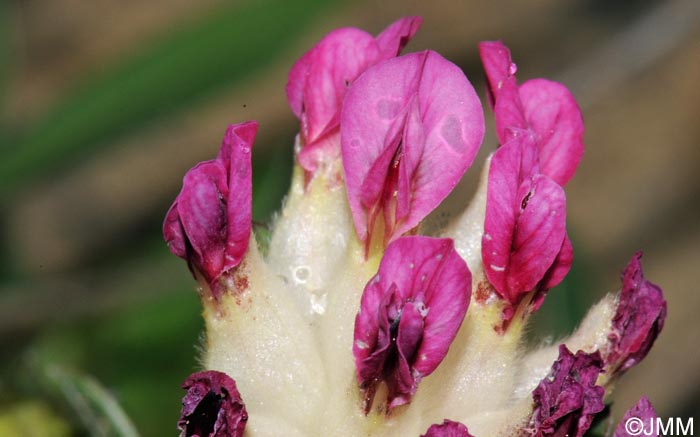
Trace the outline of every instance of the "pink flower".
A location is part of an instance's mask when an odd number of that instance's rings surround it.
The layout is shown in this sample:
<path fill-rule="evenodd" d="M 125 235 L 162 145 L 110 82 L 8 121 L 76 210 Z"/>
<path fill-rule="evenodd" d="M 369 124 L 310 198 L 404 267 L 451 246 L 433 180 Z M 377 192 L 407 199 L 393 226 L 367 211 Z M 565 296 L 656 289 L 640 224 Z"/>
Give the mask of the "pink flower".
<path fill-rule="evenodd" d="M 219 278 L 240 263 L 247 250 L 251 231 L 252 195 L 251 149 L 258 126 L 255 121 L 228 126 L 219 154 L 216 159 L 199 163 L 187 172 L 183 180 L 183 187 L 167 214 L 163 226 L 164 237 L 172 253 L 186 260 L 193 273 L 199 272 L 210 286 L 214 297 L 220 296 Z"/>
<path fill-rule="evenodd" d="M 461 423 L 445 419 L 442 424 L 437 424 L 431 425 L 425 434 L 420 437 L 474 437 L 469 432 L 467 427 Z"/>
<path fill-rule="evenodd" d="M 471 275 L 466 264 L 455 250 L 452 240 L 415 236 L 399 238 L 388 246 L 380 264 L 378 273 L 370 280 L 363 292 L 359 311 L 355 320 L 353 351 L 355 359 L 358 381 L 365 395 L 364 409 L 367 413 L 371 407 L 377 386 L 382 381 L 386 382 L 388 389 L 388 409 L 408 403 L 415 392 L 421 379 L 433 372 L 443 359 L 456 335 L 468 308 L 471 291 Z"/>
<path fill-rule="evenodd" d="M 548 176 L 561 186 L 565 185 L 572 177 L 582 157 L 584 148 L 583 139 L 584 126 L 580 110 L 572 94 L 562 84 L 544 79 L 531 79 L 519 87 L 515 76 L 517 69 L 511 58 L 509 49 L 499 41 L 487 41 L 479 43 L 479 49 L 489 85 L 488 89 L 494 108 L 497 135 L 501 144 L 505 144 L 522 130 L 530 131 L 536 142 L 539 158 L 540 172 Z"/>
<path fill-rule="evenodd" d="M 589 355 L 579 350 L 574 356 L 564 345 L 559 347 L 559 358 L 554 362 L 550 374 L 544 378 L 533 392 L 533 398 L 535 405 L 532 418 L 533 436 L 562 436 L 581 437 L 589 428 L 596 414 L 604 409 L 603 399 L 605 392 L 604 388 L 596 385 L 596 381 L 602 370 L 602 361 L 598 352 Z"/>
<path fill-rule="evenodd" d="M 290 71 L 286 89 L 287 96 L 290 107 L 301 123 L 301 139 L 303 146 L 299 154 L 299 162 L 306 171 L 313 172 L 320 163 L 336 159 L 340 154 L 338 134 L 340 109 L 348 86 L 369 67 L 382 60 L 396 57 L 417 31 L 422 21 L 420 17 L 407 17 L 396 21 L 375 38 L 363 31 L 355 28 L 341 28 L 330 33 L 296 62 Z"/>
<path fill-rule="evenodd" d="M 622 285 L 617 310 L 612 322 L 613 329 L 609 336 L 611 343 L 611 348 L 606 358 L 606 362 L 617 374 L 621 374 L 638 363 L 646 356 L 663 327 L 667 312 L 667 305 L 660 287 L 648 281 L 644 277 L 640 260 L 642 256 L 642 252 L 637 252 L 630 261 L 621 275 Z"/>
<path fill-rule="evenodd" d="M 518 87 L 515 75 L 517 68 L 511 59 L 509 50 L 500 42 L 481 42 L 479 48 L 488 81 L 488 92 L 495 114 L 497 135 L 502 146 L 493 156 L 489 177 L 485 232 L 482 242 L 482 254 L 486 275 L 496 290 L 510 305 L 504 314 L 504 320 L 509 320 L 516 306 L 527 292 L 536 291 L 529 305 L 533 311 L 540 306 L 547 290 L 559 284 L 569 271 L 573 258 L 573 250 L 565 228 L 565 195 L 561 188 L 573 175 L 583 153 L 583 124 L 579 108 L 570 92 L 560 84 L 542 79 L 531 80 Z"/>
<path fill-rule="evenodd" d="M 185 381 L 182 386 L 187 392 L 182 401 L 182 409 L 178 427 L 181 431 L 181 437 L 205 437 L 224 436 L 242 437 L 248 418 L 245 406 L 238 391 L 234 380 L 224 373 L 216 371 L 204 371 L 190 375 Z"/>
<path fill-rule="evenodd" d="M 413 228 L 448 195 L 472 163 L 483 138 L 484 122 L 481 104 L 472 86 L 459 68 L 433 51 L 410 54 L 383 62 L 369 69 L 351 87 L 346 97 L 341 116 L 341 136 L 343 161 L 349 201 L 357 234 L 368 246 L 379 214 L 383 214 L 384 230 L 384 242 L 388 243 Z"/>
<path fill-rule="evenodd" d="M 553 265 L 562 248 L 566 233 L 566 208 L 564 191 L 559 185 L 547 176 L 537 172 L 535 143 L 531 135 L 524 134 L 520 137 L 514 138 L 495 152 L 491 161 L 487 191 L 486 216 L 482 241 L 482 255 L 486 276 L 500 296 L 513 306 L 517 305 L 524 295 L 538 286 Z M 559 275 L 555 270 L 553 274 L 559 280 Z"/>

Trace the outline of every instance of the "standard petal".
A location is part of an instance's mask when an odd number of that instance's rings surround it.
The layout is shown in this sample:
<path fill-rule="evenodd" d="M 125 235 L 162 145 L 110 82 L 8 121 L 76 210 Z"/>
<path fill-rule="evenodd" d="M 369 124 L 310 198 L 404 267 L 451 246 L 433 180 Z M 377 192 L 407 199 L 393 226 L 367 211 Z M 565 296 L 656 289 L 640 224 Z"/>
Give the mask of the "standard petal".
<path fill-rule="evenodd" d="M 388 59 L 399 55 L 405 46 L 419 29 L 422 22 L 422 18 L 417 16 L 412 16 L 399 19 L 390 25 L 375 38 L 380 51 L 382 59 Z"/>
<path fill-rule="evenodd" d="M 527 124 L 537 134 L 541 172 L 547 175 L 560 185 L 565 185 L 574 174 L 583 155 L 584 149 L 583 137 L 584 127 L 581 112 L 575 99 L 568 89 L 559 83 L 543 79 L 534 79 L 523 83 L 519 88 L 519 93 Z"/>
<path fill-rule="evenodd" d="M 288 76 L 288 80 L 285 89 L 289 106 L 298 119 L 301 119 L 304 109 L 304 90 L 307 84 L 310 60 L 313 53 L 313 49 L 304 54 L 291 68 Z"/>
<path fill-rule="evenodd" d="M 498 100 L 500 92 L 505 88 L 517 87 L 515 76 L 517 69 L 516 64 L 512 61 L 510 51 L 501 41 L 484 41 L 479 43 L 478 47 L 480 56 L 486 75 L 488 89 L 490 98 L 494 100 Z"/>
<path fill-rule="evenodd" d="M 229 194 L 226 207 L 226 242 L 224 270 L 228 270 L 238 265 L 247 251 L 250 238 L 252 219 L 252 176 L 251 151 L 258 127 L 258 123 L 254 121 L 230 126 L 226 133 L 219 157 L 225 161 L 227 156 L 228 180 Z"/>
<path fill-rule="evenodd" d="M 374 38 L 369 34 L 358 29 L 350 28 L 336 30 L 327 35 L 315 48 L 309 62 L 309 68 L 307 84 L 304 90 L 304 113 L 306 118 L 305 137 L 307 144 L 315 142 L 324 134 L 337 126 L 337 115 L 349 84 L 353 82 L 367 67 L 377 61 L 379 54 Z"/>
<path fill-rule="evenodd" d="M 534 289 L 544 276 L 552 265 L 561 248 L 566 232 L 566 201 L 563 189 L 557 184 L 546 176 L 538 175 L 532 179 L 532 183 L 521 185 L 518 198 L 522 199 L 510 256 L 507 279 L 508 293 L 512 297 L 518 293 Z"/>
<path fill-rule="evenodd" d="M 227 171 L 219 160 L 202 162 L 190 170 L 184 177 L 182 190 L 178 198 L 177 207 L 181 223 L 190 245 L 194 252 L 188 261 L 200 270 L 209 283 L 213 285 L 221 275 L 224 264 L 226 226 L 226 206 L 225 202 L 228 196 L 227 177 Z"/>
<path fill-rule="evenodd" d="M 566 276 L 570 270 L 573 260 L 573 247 L 568 235 L 565 235 L 562 245 L 553 263 L 548 270 L 545 275 L 536 288 L 538 288 L 530 303 L 530 308 L 532 312 L 536 311 L 541 306 L 548 291 L 559 284 Z"/>
<path fill-rule="evenodd" d="M 419 279 L 426 284 L 426 299 L 425 306 L 427 310 L 423 335 L 423 340 L 417 353 L 414 366 L 415 370 L 422 376 L 428 375 L 434 371 L 446 355 L 461 325 L 469 305 L 471 294 L 471 273 L 463 260 L 454 249 L 453 242 L 449 240 L 449 246 L 432 256 L 437 260 L 442 262 L 437 273 L 428 284 L 428 276 L 424 282 L 422 274 Z"/>
<path fill-rule="evenodd" d="M 176 199 L 171 206 L 166 215 L 163 225 L 163 235 L 171 253 L 181 258 L 186 259 L 186 242 L 184 233 L 178 211 L 178 201 Z"/>
<path fill-rule="evenodd" d="M 639 362 L 646 356 L 660 332 L 663 328 L 667 312 L 667 304 L 664 298 L 662 289 L 644 278 L 641 262 L 642 252 L 637 252 L 622 273 L 622 288 L 620 294 L 618 307 L 612 322 L 613 329 L 610 335 L 611 349 L 606 359 L 606 363 L 618 374 L 625 371 Z"/>
<path fill-rule="evenodd" d="M 376 39 L 366 32 L 353 28 L 341 28 L 330 33 L 296 62 L 290 71 L 286 88 L 287 97 L 290 107 L 301 123 L 301 135 L 303 146 L 299 154 L 299 163 L 308 171 L 314 171 L 320 162 L 336 159 L 340 155 L 338 133 L 339 115 L 346 91 L 350 84 L 369 67 L 381 60 L 397 56 L 419 28 L 421 21 L 420 17 L 407 17 L 397 21 L 384 30 Z"/>
<path fill-rule="evenodd" d="M 563 189 L 546 176 L 537 173 L 532 159 L 536 144 L 529 135 L 514 138 L 495 152 L 491 163 L 488 182 L 486 212 L 482 245 L 482 255 L 486 276 L 499 294 L 511 304 L 516 304 L 524 294 L 534 289 L 545 276 L 560 251 L 565 235 L 565 197 Z"/>
<path fill-rule="evenodd" d="M 504 298 L 508 297 L 506 281 L 511 249 L 518 215 L 517 195 L 520 182 L 523 177 L 520 172 L 522 157 L 522 149 L 517 142 L 511 142 L 501 147 L 495 151 L 492 158 L 488 176 L 486 209 L 484 227 L 484 234 L 482 240 L 482 257 L 486 275 L 489 281 Z"/>
<path fill-rule="evenodd" d="M 484 134 L 483 114 L 476 94 L 461 70 L 436 53 L 428 51 L 403 56 L 377 64 L 360 77 L 348 91 L 341 115 L 341 144 L 348 195 L 357 232 L 361 240 L 366 241 L 373 230 L 368 228 L 368 203 L 376 204 L 382 202 L 381 197 L 363 201 L 362 188 L 366 180 L 376 177 L 375 162 L 386 154 L 387 139 L 398 117 L 401 123 L 414 123 L 408 128 L 409 133 L 423 132 L 412 137 L 414 142 L 425 137 L 424 144 L 409 144 L 411 156 L 417 157 L 418 162 L 413 171 L 409 171 L 410 183 L 404 180 L 400 187 L 410 187 L 410 193 L 396 193 L 411 199 L 407 214 L 404 207 L 400 210 L 405 219 L 390 225 L 395 230 L 387 239 L 395 238 L 414 227 L 446 197 L 473 161 Z M 414 118 L 405 116 L 409 106 L 416 97 L 422 130 L 416 128 Z M 391 165 L 405 165 L 400 162 Z"/>
<path fill-rule="evenodd" d="M 540 284 L 538 288 L 542 290 L 548 290 L 558 285 L 566 276 L 570 270 L 573 260 L 573 246 L 567 234 L 565 237 L 561 247 L 553 263 Z"/>

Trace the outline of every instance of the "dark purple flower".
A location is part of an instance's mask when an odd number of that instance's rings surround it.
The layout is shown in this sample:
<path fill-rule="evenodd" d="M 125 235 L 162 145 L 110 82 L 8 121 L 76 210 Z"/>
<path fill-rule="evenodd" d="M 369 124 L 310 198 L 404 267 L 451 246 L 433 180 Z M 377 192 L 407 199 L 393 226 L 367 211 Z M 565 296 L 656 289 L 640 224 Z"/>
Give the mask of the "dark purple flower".
<path fill-rule="evenodd" d="M 167 214 L 163 226 L 164 237 L 172 253 L 186 260 L 193 273 L 199 272 L 210 286 L 214 297 L 221 295 L 219 280 L 222 275 L 238 265 L 247 251 L 251 231 L 252 197 L 251 150 L 258 126 L 256 121 L 229 126 L 216 159 L 199 163 L 187 172 L 183 180 L 183 187 Z"/>
<path fill-rule="evenodd" d="M 640 435 L 658 437 L 657 429 L 655 425 L 657 415 L 652 405 L 647 397 L 642 397 L 637 404 L 628 410 L 623 416 L 620 422 L 614 432 L 613 437 L 635 437 Z"/>
<path fill-rule="evenodd" d="M 602 361 L 597 351 L 591 354 L 579 351 L 574 355 L 563 345 L 559 347 L 559 357 L 554 363 L 548 376 L 544 378 L 533 392 L 533 398 L 535 405 L 531 422 L 534 436 L 581 437 L 589 428 L 596 414 L 604 409 L 603 399 L 605 391 L 603 387 L 596 385 L 596 381 L 602 370 Z"/>
<path fill-rule="evenodd" d="M 445 419 L 442 424 L 434 424 L 429 427 L 425 434 L 420 437 L 474 437 L 469 432 L 467 427 L 461 423 Z"/>
<path fill-rule="evenodd" d="M 365 396 L 365 412 L 370 410 L 378 384 L 385 381 L 388 389 L 388 409 L 410 402 L 422 378 L 433 372 L 445 356 L 460 327 L 468 307 L 471 293 L 471 275 L 466 264 L 455 250 L 452 240 L 415 236 L 399 238 L 388 246 L 380 264 L 378 273 L 369 281 L 362 295 L 361 306 L 355 320 L 353 352 L 355 359 L 358 382 Z"/>
<path fill-rule="evenodd" d="M 243 401 L 238 391 L 234 380 L 224 373 L 216 371 L 204 371 L 190 375 L 185 381 L 182 386 L 187 392 L 182 401 L 183 405 L 178 427 L 181 432 L 181 437 L 239 437 L 243 435 L 248 417 Z"/>
<path fill-rule="evenodd" d="M 638 363 L 646 356 L 663 327 L 667 312 L 667 304 L 664 298 L 662 289 L 644 278 L 641 263 L 642 252 L 637 252 L 630 261 L 621 275 L 622 285 L 617 310 L 612 322 L 613 329 L 609 336 L 611 347 L 606 357 L 606 363 L 615 373 L 620 374 Z"/>

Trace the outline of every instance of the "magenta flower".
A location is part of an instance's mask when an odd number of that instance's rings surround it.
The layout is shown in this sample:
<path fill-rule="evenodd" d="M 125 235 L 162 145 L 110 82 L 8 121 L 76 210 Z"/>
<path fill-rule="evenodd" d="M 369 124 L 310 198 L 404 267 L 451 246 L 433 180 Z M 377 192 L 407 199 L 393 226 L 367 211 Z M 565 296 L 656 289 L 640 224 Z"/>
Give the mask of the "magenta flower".
<path fill-rule="evenodd" d="M 520 131 L 528 131 L 533 135 L 538 149 L 540 172 L 548 176 L 561 186 L 565 185 L 572 177 L 582 157 L 584 149 L 583 138 L 584 128 L 580 110 L 572 94 L 562 84 L 544 79 L 532 79 L 519 86 L 515 76 L 517 69 L 511 58 L 509 49 L 499 41 L 485 41 L 478 45 L 488 82 L 488 91 L 493 103 L 497 135 L 501 144 L 505 144 L 513 137 L 521 135 Z"/>
<path fill-rule="evenodd" d="M 614 432 L 613 437 L 635 437 L 640 435 L 658 437 L 658 431 L 655 425 L 657 415 L 652 405 L 647 397 L 642 397 L 637 404 L 628 410 L 623 416 Z M 635 420 L 629 421 L 633 418 L 640 419 L 637 421 Z"/>
<path fill-rule="evenodd" d="M 255 121 L 230 126 L 226 132 L 220 151 L 216 159 L 200 163 L 188 171 L 183 180 L 183 187 L 167 214 L 163 226 L 164 237 L 172 253 L 186 260 L 194 275 L 201 274 L 209 285 L 214 296 L 221 295 L 219 279 L 230 270 L 238 265 L 247 251 L 251 229 L 252 201 L 251 150 L 258 126 Z"/>
<path fill-rule="evenodd" d="M 596 414 L 604 409 L 603 399 L 605 392 L 604 388 L 596 385 L 596 381 L 602 370 L 602 361 L 598 352 L 589 354 L 579 351 L 574 355 L 563 345 L 559 347 L 559 357 L 552 367 L 550 374 L 544 379 L 540 383 L 533 393 L 533 398 L 535 405 L 532 419 L 533 435 L 538 437 L 543 436 L 562 436 L 581 437 L 589 428 Z"/>
<path fill-rule="evenodd" d="M 192 374 L 185 381 L 182 386 L 187 392 L 183 399 L 183 404 L 178 427 L 181 432 L 181 437 L 209 437 L 224 436 L 239 437 L 243 435 L 248 417 L 245 406 L 236 387 L 235 381 L 223 372 L 213 371 L 205 371 Z"/>
<path fill-rule="evenodd" d="M 613 329 L 609 336 L 611 342 L 609 352 L 606 357 L 606 364 L 612 368 L 616 374 L 621 374 L 638 363 L 646 356 L 663 327 L 667 312 L 667 304 L 663 296 L 662 290 L 656 285 L 648 281 L 644 277 L 640 260 L 642 256 L 642 252 L 637 252 L 630 261 L 621 275 L 622 285 L 617 310 L 612 322 Z"/>
<path fill-rule="evenodd" d="M 494 108 L 497 134 L 502 146 L 493 156 L 490 169 L 484 237 L 482 241 L 482 252 L 486 275 L 500 296 L 508 302 L 509 306 L 504 313 L 504 320 L 508 321 L 518 304 L 527 293 L 535 291 L 530 304 L 531 312 L 541 305 L 546 291 L 560 283 L 569 271 L 573 258 L 573 249 L 565 230 L 566 209 L 565 195 L 561 187 L 573 176 L 583 153 L 583 124 L 579 109 L 572 95 L 560 84 L 542 79 L 531 80 L 519 87 L 515 75 L 517 68 L 511 59 L 509 50 L 500 42 L 481 42 L 479 48 L 488 81 L 488 93 Z"/>
<path fill-rule="evenodd" d="M 484 234 L 482 241 L 482 255 L 487 277 L 501 297 L 513 306 L 517 305 L 525 293 L 535 289 L 549 271 L 560 252 L 566 235 L 566 201 L 563 189 L 549 177 L 537 172 L 536 150 L 532 136 L 524 134 L 499 148 L 493 155 L 489 173 Z M 549 282 L 561 281 L 568 269 L 561 275 L 555 272 Z"/>
<path fill-rule="evenodd" d="M 388 246 L 377 273 L 365 287 L 355 322 L 353 352 L 355 359 L 358 383 L 365 396 L 364 412 L 369 412 L 378 384 L 385 381 L 388 389 L 388 409 L 410 402 L 421 379 L 433 372 L 445 356 L 461 324 L 467 310 L 471 293 L 471 275 L 465 263 L 457 253 L 451 240 L 413 236 L 398 239 Z"/>
<path fill-rule="evenodd" d="M 435 424 L 430 426 L 425 434 L 420 437 L 474 437 L 469 432 L 467 427 L 461 423 L 445 419 L 442 424 Z"/>
<path fill-rule="evenodd" d="M 299 161 L 302 167 L 309 172 L 313 172 L 321 162 L 329 162 L 339 157 L 339 119 L 340 111 L 348 86 L 369 67 L 382 60 L 396 57 L 417 31 L 422 21 L 420 17 L 407 17 L 394 22 L 375 38 L 362 30 L 351 28 L 338 29 L 328 34 L 315 46 L 301 57 L 291 69 L 286 87 L 286 93 L 290 107 L 301 123 L 300 135 L 302 146 L 299 156 Z"/>
<path fill-rule="evenodd" d="M 474 89 L 460 69 L 433 51 L 410 54 L 383 62 L 370 69 L 355 82 L 348 92 L 341 116 L 341 135 L 343 162 L 349 201 L 357 233 L 361 241 L 369 246 L 379 213 L 383 216 L 385 244 L 391 241 L 413 228 L 449 194 L 473 161 L 484 135 L 484 124 L 482 108 Z"/>

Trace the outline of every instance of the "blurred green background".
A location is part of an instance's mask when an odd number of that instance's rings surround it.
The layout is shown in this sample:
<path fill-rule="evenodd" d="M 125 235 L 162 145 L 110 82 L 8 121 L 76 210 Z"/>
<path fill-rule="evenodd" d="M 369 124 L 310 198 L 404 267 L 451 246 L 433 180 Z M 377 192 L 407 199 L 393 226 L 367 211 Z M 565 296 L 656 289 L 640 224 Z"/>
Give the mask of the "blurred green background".
<path fill-rule="evenodd" d="M 625 375 L 616 395 L 619 412 L 647 393 L 662 417 L 696 415 L 700 401 L 700 331 L 697 271 L 700 259 L 700 185 L 700 86 L 700 3 L 693 0 L 609 2 L 597 0 L 519 2 L 387 1 L 377 4 L 368 1 L 278 0 L 242 1 L 18 0 L 0 2 L 0 366 L 0 436 L 21 428 L 19 435 L 172 435 L 183 395 L 178 385 L 195 369 L 202 326 L 199 303 L 185 263 L 169 254 L 160 234 L 161 221 L 189 166 L 215 155 L 227 124 L 255 119 L 261 124 L 254 157 L 254 217 L 261 222 L 269 220 L 288 188 L 296 121 L 285 103 L 284 88 L 288 69 L 300 55 L 332 28 L 351 25 L 376 33 L 400 15 L 422 15 L 425 23 L 407 50 L 435 49 L 461 66 L 483 97 L 483 83 L 476 46 L 479 40 L 501 38 L 511 47 L 522 79 L 541 76 L 563 81 L 579 99 L 586 119 L 586 154 L 576 177 L 567 187 L 569 228 L 577 255 L 570 277 L 552 293 L 537 316 L 530 336 L 534 343 L 566 334 L 576 325 L 592 301 L 619 286 L 618 274 L 634 251 L 643 248 L 646 277 L 664 287 L 670 305 L 666 328 L 646 361 Z M 451 201 L 472 189 L 475 169 Z M 495 146 L 492 134 L 482 148 L 481 158 Z"/>

